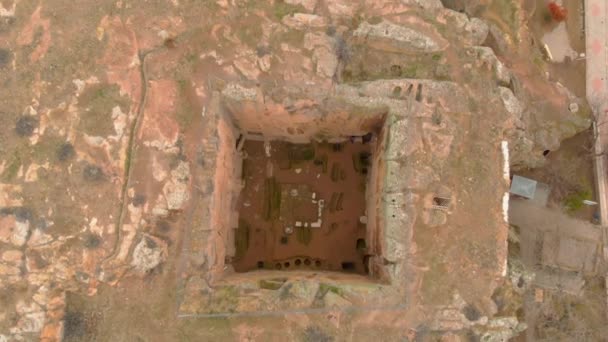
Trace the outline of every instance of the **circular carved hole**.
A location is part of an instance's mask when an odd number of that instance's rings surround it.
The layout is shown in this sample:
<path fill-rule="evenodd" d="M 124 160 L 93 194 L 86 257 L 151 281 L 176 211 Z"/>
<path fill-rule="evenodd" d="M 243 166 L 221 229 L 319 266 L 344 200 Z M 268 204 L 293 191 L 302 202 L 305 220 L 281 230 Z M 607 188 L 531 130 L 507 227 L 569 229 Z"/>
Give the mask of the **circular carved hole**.
<path fill-rule="evenodd" d="M 289 268 L 290 267 L 290 263 L 289 262 L 285 262 L 284 265 L 285 268 Z"/>
<path fill-rule="evenodd" d="M 319 260 L 315 260 L 315 265 L 316 267 L 320 267 L 321 265 L 321 261 Z"/>
<path fill-rule="evenodd" d="M 302 265 L 301 264 L 301 260 L 300 259 L 296 259 L 295 261 L 295 265 L 298 266 Z"/>
<path fill-rule="evenodd" d="M 310 259 L 305 259 L 304 261 L 304 265 L 309 266 L 310 266 L 311 262 Z"/>

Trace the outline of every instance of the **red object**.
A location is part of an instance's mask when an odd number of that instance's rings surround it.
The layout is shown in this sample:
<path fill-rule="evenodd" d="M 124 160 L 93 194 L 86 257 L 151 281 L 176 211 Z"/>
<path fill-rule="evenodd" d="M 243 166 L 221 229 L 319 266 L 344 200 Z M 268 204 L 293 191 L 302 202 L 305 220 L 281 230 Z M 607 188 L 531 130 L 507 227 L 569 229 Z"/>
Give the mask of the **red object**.
<path fill-rule="evenodd" d="M 563 7 L 559 5 L 554 2 L 550 2 L 548 5 L 549 10 L 553 19 L 558 22 L 564 21 L 566 18 L 568 13 L 566 9 Z"/>

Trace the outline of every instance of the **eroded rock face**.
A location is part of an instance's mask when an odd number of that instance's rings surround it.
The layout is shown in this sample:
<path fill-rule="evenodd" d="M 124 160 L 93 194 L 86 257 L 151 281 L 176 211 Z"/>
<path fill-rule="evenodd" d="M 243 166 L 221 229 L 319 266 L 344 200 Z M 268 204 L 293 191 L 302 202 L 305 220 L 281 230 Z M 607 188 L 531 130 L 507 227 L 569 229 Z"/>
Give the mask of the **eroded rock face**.
<path fill-rule="evenodd" d="M 185 162 L 180 162 L 176 168 L 171 173 L 171 179 L 167 182 L 163 188 L 163 192 L 166 200 L 166 206 L 168 210 L 182 210 L 189 197 L 189 190 L 188 181 L 190 176 L 189 165 Z"/>
<path fill-rule="evenodd" d="M 132 258 L 131 265 L 140 273 L 144 274 L 153 270 L 161 264 L 166 256 L 166 244 L 157 238 L 145 235 L 135 247 Z"/>
<path fill-rule="evenodd" d="M 376 24 L 371 24 L 367 22 L 362 23 L 353 33 L 354 36 L 361 39 L 367 39 L 370 45 L 384 50 L 396 52 L 412 52 L 425 53 L 442 51 L 445 47 L 446 43 L 438 38 L 434 38 L 417 30 L 405 26 L 395 25 L 388 21 L 383 21 Z"/>
<path fill-rule="evenodd" d="M 485 21 L 475 17 L 469 18 L 466 14 L 453 11 L 448 11 L 446 14 L 447 20 L 451 20 L 456 28 L 462 30 L 463 35 L 464 33 L 465 40 L 468 44 L 476 46 L 481 45 L 486 39 L 489 33 L 489 28 Z"/>

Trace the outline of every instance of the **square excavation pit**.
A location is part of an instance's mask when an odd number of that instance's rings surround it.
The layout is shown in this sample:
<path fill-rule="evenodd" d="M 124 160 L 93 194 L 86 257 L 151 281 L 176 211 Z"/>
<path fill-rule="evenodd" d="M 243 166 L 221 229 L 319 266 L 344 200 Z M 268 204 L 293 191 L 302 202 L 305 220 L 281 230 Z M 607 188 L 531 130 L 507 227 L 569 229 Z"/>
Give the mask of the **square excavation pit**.
<path fill-rule="evenodd" d="M 365 109 L 330 105 L 322 111 L 291 111 L 280 105 L 261 104 L 253 100 L 224 98 L 206 113 L 209 124 L 214 127 L 212 146 L 203 152 L 214 157 L 214 164 L 208 168 L 214 179 L 213 191 L 198 204 L 208 213 L 200 226 L 192 227 L 185 255 L 204 255 L 204 261 L 197 265 L 189 264 L 179 312 L 179 317 L 228 316 L 239 314 L 333 310 L 339 308 L 401 308 L 405 303 L 407 263 L 405 257 L 410 236 L 407 209 L 408 194 L 394 192 L 395 179 L 402 178 L 393 167 L 395 151 L 387 149 L 392 127 L 404 127 L 396 124 L 400 119 L 387 114 L 385 109 Z"/>
<path fill-rule="evenodd" d="M 242 176 L 243 188 L 239 196 L 238 207 L 238 228 L 233 231 L 235 249 L 230 261 L 236 272 L 244 272 L 260 269 L 289 271 L 294 270 L 320 270 L 368 274 L 367 259 L 365 194 L 368 174 L 371 168 L 372 152 L 375 142 L 374 134 L 370 133 L 363 137 L 353 137 L 346 141 L 338 143 L 317 142 L 298 144 L 281 141 L 266 141 L 246 140 L 241 151 L 243 158 Z"/>

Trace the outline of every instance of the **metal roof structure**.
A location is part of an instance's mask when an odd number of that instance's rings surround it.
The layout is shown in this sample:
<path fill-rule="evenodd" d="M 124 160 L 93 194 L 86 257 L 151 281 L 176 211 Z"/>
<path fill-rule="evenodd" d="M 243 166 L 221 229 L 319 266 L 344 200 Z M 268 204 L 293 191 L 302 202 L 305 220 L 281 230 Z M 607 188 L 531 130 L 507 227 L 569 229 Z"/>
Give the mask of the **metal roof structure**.
<path fill-rule="evenodd" d="M 524 197 L 529 199 L 533 199 L 535 194 L 537 185 L 537 181 L 531 179 L 516 175 L 514 175 L 511 182 L 510 193 Z"/>

